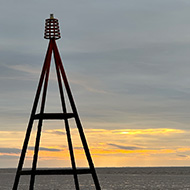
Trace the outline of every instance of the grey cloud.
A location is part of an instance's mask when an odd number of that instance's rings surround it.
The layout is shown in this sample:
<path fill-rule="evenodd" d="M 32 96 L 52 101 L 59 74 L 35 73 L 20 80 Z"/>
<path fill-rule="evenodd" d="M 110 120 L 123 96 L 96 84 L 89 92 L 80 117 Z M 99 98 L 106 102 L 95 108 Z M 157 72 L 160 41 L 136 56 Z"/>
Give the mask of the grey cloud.
<path fill-rule="evenodd" d="M 0 159 L 6 160 L 6 159 L 10 160 L 8 159 L 18 159 L 19 157 L 20 156 L 10 155 L 0 155 Z"/>
<path fill-rule="evenodd" d="M 54 130 L 52 131 L 44 131 L 45 133 L 49 133 L 57 135 L 63 135 L 67 134 L 63 131 L 60 131 Z"/>
<path fill-rule="evenodd" d="M 74 149 L 79 150 L 83 150 L 83 147 L 74 147 Z"/>
<path fill-rule="evenodd" d="M 49 148 L 44 147 L 40 147 L 40 150 L 43 151 L 57 152 L 61 151 L 61 149 Z M 34 147 L 30 147 L 27 149 L 31 150 L 34 150 Z"/>
<path fill-rule="evenodd" d="M 54 131 L 53 134 L 61 135 L 65 135 L 67 133 L 60 131 Z"/>
<path fill-rule="evenodd" d="M 188 155 L 176 155 L 179 157 L 188 157 Z"/>
<path fill-rule="evenodd" d="M 115 144 L 109 143 L 108 145 L 121 149 L 128 150 L 135 150 L 144 149 L 142 147 L 134 146 L 126 146 Z"/>
<path fill-rule="evenodd" d="M 10 154 L 8 153 L 12 154 L 10 153 L 18 154 L 22 151 L 21 150 L 17 148 L 0 148 L 0 153 L 3 153 L 7 154 L 5 153 Z"/>
<path fill-rule="evenodd" d="M 190 114 L 189 65 L 190 60 L 189 51 L 189 22 L 188 18 L 189 12 L 189 1 L 168 0 L 152 1 L 151 0 L 139 1 L 118 0 L 117 3 L 112 0 L 108 2 L 104 0 L 100 2 L 87 2 L 83 3 L 76 1 L 70 1 L 66 2 L 58 1 L 59 6 L 55 7 L 53 2 L 47 1 L 45 5 L 41 2 L 37 5 L 33 3 L 13 3 L 14 9 L 10 8 L 9 2 L 4 2 L 0 9 L 2 16 L 0 19 L 1 29 L 0 63 L 11 65 L 23 65 L 25 64 L 40 70 L 42 65 L 48 41 L 43 40 L 44 24 L 44 19 L 50 16 L 48 11 L 54 12 L 60 23 L 62 38 L 58 42 L 68 76 L 69 79 L 78 81 L 82 78 L 86 86 L 97 90 L 97 92 L 108 92 L 104 93 L 89 92 L 87 88 L 81 88 L 82 85 L 71 84 L 79 111 L 84 120 L 111 122 L 121 122 L 127 125 L 132 123 L 137 122 L 139 126 L 144 128 L 149 127 L 153 128 L 157 127 L 168 126 L 172 127 L 171 123 L 175 121 L 175 126 L 180 125 L 180 128 L 185 128 L 190 121 L 189 114 Z M 8 112 L 14 107 L 22 109 L 23 117 L 28 117 L 23 113 L 29 113 L 38 80 L 37 76 L 32 76 L 25 72 L 11 69 L 0 64 L 0 71 L 1 77 L 7 77 L 0 84 L 2 104 L 9 105 Z M 8 107 L 5 106 L 1 113 L 6 111 Z M 62 135 L 59 131 L 55 133 Z M 31 10 L 36 10 L 36 14 Z M 33 80 L 28 81 L 29 78 Z"/>

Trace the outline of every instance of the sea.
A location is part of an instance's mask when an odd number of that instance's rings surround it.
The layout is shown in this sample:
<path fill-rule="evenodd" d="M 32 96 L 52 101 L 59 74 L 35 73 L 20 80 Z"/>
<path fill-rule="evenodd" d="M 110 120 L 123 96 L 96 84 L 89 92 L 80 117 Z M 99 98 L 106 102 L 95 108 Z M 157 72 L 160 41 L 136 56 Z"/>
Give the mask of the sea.
<path fill-rule="evenodd" d="M 190 167 L 125 167 L 123 168 L 98 168 L 96 169 L 98 177 L 102 190 L 190 190 Z M 55 176 L 56 175 L 51 176 L 36 176 L 35 185 L 35 190 L 75 190 L 75 188 L 72 176 L 67 176 L 63 175 Z M 14 180 L 16 169 L 0 169 L 0 190 L 11 190 Z M 80 188 L 82 190 L 93 190 L 95 189 L 91 175 L 84 174 L 79 176 Z M 29 190 L 29 176 L 21 176 L 18 190 Z"/>

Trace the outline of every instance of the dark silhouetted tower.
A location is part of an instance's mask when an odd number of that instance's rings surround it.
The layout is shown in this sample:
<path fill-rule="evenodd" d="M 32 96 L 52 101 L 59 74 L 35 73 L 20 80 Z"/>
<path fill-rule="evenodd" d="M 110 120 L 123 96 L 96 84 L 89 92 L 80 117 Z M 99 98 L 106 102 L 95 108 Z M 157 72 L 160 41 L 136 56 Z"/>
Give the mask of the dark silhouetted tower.
<path fill-rule="evenodd" d="M 76 189 L 79 190 L 80 188 L 78 177 L 79 174 L 91 174 L 96 188 L 97 190 L 101 190 L 99 183 L 91 156 L 85 136 L 83 130 L 77 110 L 69 85 L 63 65 L 60 56 L 56 43 L 57 39 L 61 38 L 60 33 L 58 20 L 53 17 L 53 14 L 51 14 L 49 19 L 46 19 L 45 25 L 45 29 L 44 38 L 49 40 L 49 44 L 46 55 L 40 78 L 30 117 L 22 150 L 20 157 L 13 187 L 13 190 L 17 190 L 19 184 L 19 180 L 21 175 L 30 175 L 30 180 L 29 189 L 32 190 L 34 189 L 35 175 L 73 175 Z M 44 120 L 64 120 L 64 122 L 68 144 L 72 169 L 37 169 L 37 165 L 39 149 L 41 133 Z M 46 99 L 47 89 L 49 78 L 50 68 L 52 53 L 54 54 L 55 66 L 56 71 L 59 90 L 61 100 L 62 112 L 60 113 L 45 113 L 44 111 Z M 69 124 L 69 119 L 74 118 L 84 150 L 89 167 L 85 168 L 77 168 L 74 153 L 71 136 Z M 37 121 L 37 131 L 33 157 L 32 168 L 29 170 L 23 169 L 23 166 L 33 125 L 35 120 Z M 71 108 L 71 113 L 67 113 L 66 104 L 64 96 L 64 89 L 65 89 Z M 39 102 L 41 96 L 41 102 L 40 109 L 39 113 L 36 113 Z"/>

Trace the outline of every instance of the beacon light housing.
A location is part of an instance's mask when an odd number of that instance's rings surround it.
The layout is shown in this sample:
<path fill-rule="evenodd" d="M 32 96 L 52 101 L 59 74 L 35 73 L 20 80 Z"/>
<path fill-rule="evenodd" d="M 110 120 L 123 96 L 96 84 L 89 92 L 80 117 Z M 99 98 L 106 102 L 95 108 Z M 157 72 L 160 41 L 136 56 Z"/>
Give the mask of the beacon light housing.
<path fill-rule="evenodd" d="M 44 38 L 47 39 L 54 39 L 56 40 L 61 38 L 60 34 L 59 25 L 58 19 L 54 18 L 53 14 L 50 14 L 50 18 L 45 20 L 45 27 Z"/>

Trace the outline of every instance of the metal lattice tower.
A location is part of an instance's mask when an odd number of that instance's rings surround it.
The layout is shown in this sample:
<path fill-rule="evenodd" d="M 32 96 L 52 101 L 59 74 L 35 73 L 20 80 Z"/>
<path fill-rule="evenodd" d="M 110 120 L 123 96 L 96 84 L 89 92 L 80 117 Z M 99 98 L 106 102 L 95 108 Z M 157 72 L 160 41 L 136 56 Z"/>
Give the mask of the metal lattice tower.
<path fill-rule="evenodd" d="M 49 19 L 46 19 L 45 28 L 44 38 L 49 40 L 49 44 L 46 55 L 40 78 L 29 121 L 20 157 L 13 187 L 12 190 L 17 190 L 18 188 L 20 177 L 23 175 L 30 175 L 30 181 L 29 190 L 34 190 L 35 176 L 38 175 L 73 175 L 74 179 L 75 187 L 78 190 L 80 189 L 78 178 L 78 175 L 83 174 L 91 174 L 96 188 L 97 190 L 101 190 L 101 189 L 94 166 L 88 146 L 82 126 L 72 94 L 69 85 L 63 65 L 60 56 L 56 43 L 57 39 L 61 38 L 59 29 L 59 25 L 58 20 L 53 17 L 53 14 L 51 14 Z M 70 156 L 72 168 L 70 169 L 38 169 L 37 166 L 38 157 L 40 141 L 41 133 L 42 132 L 43 120 L 47 120 L 64 120 Z M 47 92 L 47 88 L 49 79 L 50 68 L 52 53 L 54 54 L 55 65 L 58 83 L 62 109 L 62 113 L 44 113 Z M 79 134 L 85 153 L 89 166 L 88 168 L 77 168 L 74 153 L 71 136 L 69 124 L 69 118 L 74 118 Z M 23 166 L 33 125 L 35 120 L 38 122 L 37 129 L 36 139 L 33 158 L 32 168 L 28 170 L 23 169 Z M 71 105 L 72 113 L 67 113 L 66 105 L 63 88 L 65 88 L 70 104 Z M 41 102 L 40 112 L 36 114 L 38 103 L 39 105 L 40 94 L 42 95 Z"/>

